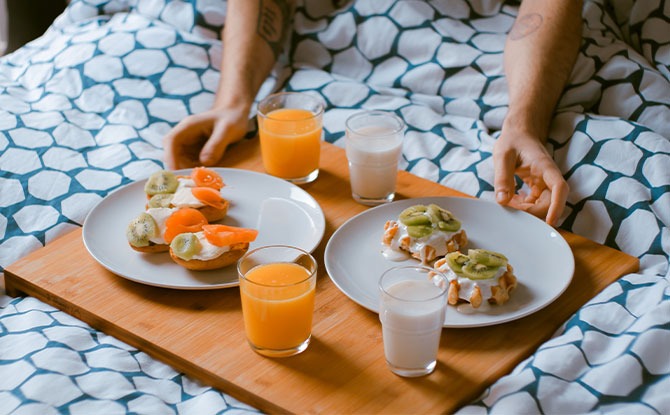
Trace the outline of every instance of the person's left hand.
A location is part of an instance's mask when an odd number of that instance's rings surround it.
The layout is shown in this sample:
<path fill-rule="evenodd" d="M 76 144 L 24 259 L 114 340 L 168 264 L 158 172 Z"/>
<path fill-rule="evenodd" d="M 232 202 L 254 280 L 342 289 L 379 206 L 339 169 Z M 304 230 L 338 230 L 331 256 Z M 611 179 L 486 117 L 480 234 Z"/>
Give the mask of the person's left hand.
<path fill-rule="evenodd" d="M 220 161 L 228 145 L 243 138 L 247 131 L 248 123 L 248 110 L 235 110 L 212 109 L 202 113 L 191 115 L 185 118 L 168 133 L 163 139 L 164 151 L 164 161 L 167 168 L 172 169 L 180 169 L 201 166 L 214 166 Z"/>
<path fill-rule="evenodd" d="M 500 136 L 494 144 L 493 157 L 495 173 L 494 186 L 497 203 L 525 211 L 544 219 L 550 226 L 556 226 L 566 204 L 569 188 L 558 167 L 540 140 L 530 134 L 504 128 Z M 530 194 L 520 194 L 515 191 L 515 175 L 522 179 L 530 190 Z"/>

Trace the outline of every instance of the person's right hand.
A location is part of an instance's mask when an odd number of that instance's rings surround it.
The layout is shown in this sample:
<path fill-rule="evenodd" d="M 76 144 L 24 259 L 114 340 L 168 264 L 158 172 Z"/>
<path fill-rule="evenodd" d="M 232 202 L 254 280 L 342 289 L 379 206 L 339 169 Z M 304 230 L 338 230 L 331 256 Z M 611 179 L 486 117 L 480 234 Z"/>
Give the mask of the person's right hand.
<path fill-rule="evenodd" d="M 548 152 L 541 140 L 534 136 L 512 127 L 506 126 L 494 145 L 493 156 L 495 173 L 494 184 L 497 202 L 532 214 L 543 219 L 551 226 L 556 226 L 565 207 L 569 191 L 569 187 L 557 165 Z M 520 194 L 515 191 L 515 175 L 522 179 L 530 190 L 530 194 Z"/>
<path fill-rule="evenodd" d="M 226 110 L 213 108 L 202 113 L 191 115 L 185 118 L 170 131 L 163 139 L 165 167 L 169 169 L 179 169 L 203 166 L 213 166 L 219 163 L 228 145 L 243 138 L 247 131 L 248 125 L 248 111 L 238 110 Z"/>

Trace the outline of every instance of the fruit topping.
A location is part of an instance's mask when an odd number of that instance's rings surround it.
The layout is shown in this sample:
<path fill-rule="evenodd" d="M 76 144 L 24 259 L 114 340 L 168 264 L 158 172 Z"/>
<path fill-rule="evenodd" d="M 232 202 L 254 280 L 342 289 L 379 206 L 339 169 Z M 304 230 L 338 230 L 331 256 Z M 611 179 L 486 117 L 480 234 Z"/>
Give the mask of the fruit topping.
<path fill-rule="evenodd" d="M 150 245 L 150 239 L 158 235 L 158 226 L 152 216 L 146 213 L 142 213 L 130 222 L 126 230 L 126 236 L 129 243 L 136 247 L 145 247 Z"/>
<path fill-rule="evenodd" d="M 506 266 L 509 260 L 503 255 L 499 253 L 493 251 L 482 249 L 470 249 L 468 252 L 468 256 L 478 263 L 484 264 L 484 265 L 492 267 L 499 267 Z"/>
<path fill-rule="evenodd" d="M 508 263 L 507 258 L 500 253 L 483 249 L 470 249 L 467 256 L 459 252 L 453 252 L 446 255 L 445 260 L 450 269 L 458 274 L 473 280 L 481 280 L 495 277 L 498 273 L 500 268 L 506 268 Z"/>
<path fill-rule="evenodd" d="M 429 225 L 415 225 L 413 226 L 407 226 L 407 231 L 410 237 L 415 238 L 422 238 L 431 235 L 434 229 Z"/>
<path fill-rule="evenodd" d="M 151 196 L 148 202 L 148 208 L 166 208 L 170 207 L 173 198 L 173 194 L 169 193 L 161 193 Z"/>
<path fill-rule="evenodd" d="M 431 225 L 431 220 L 430 216 L 426 214 L 427 210 L 426 206 L 420 205 L 415 205 L 407 208 L 400 213 L 399 219 L 404 225 L 408 226 L 427 225 Z"/>
<path fill-rule="evenodd" d="M 494 277 L 498 270 L 498 267 L 489 267 L 471 260 L 464 264 L 462 268 L 462 273 L 468 278 L 473 280 L 477 280 L 488 279 Z"/>
<path fill-rule="evenodd" d="M 193 233 L 187 232 L 189 233 L 183 233 L 176 235 L 170 244 L 170 248 L 176 256 L 182 259 L 187 261 L 192 259 L 194 255 L 198 253 L 201 249 L 201 245 L 199 241 L 197 236 Z"/>
<path fill-rule="evenodd" d="M 447 210 L 440 207 L 434 204 L 428 205 L 428 212 L 431 217 L 431 221 L 434 225 L 436 224 L 439 229 L 444 231 L 453 232 L 458 231 L 461 227 L 460 221 L 455 218 L 452 213 Z"/>
<path fill-rule="evenodd" d="M 409 235 L 417 239 L 431 234 L 434 230 L 438 230 L 448 232 L 456 232 L 461 228 L 461 224 L 459 220 L 454 217 L 452 213 L 447 210 L 442 208 L 435 204 L 431 204 L 427 206 L 423 205 L 417 205 L 409 207 L 402 211 L 399 217 L 400 222 L 407 226 Z"/>
<path fill-rule="evenodd" d="M 157 194 L 174 193 L 178 186 L 178 179 L 171 171 L 165 170 L 160 170 L 153 173 L 149 178 L 144 188 L 146 194 L 152 196 Z"/>
<path fill-rule="evenodd" d="M 455 252 L 448 253 L 445 257 L 447 264 L 454 272 L 458 273 L 462 273 L 462 267 L 471 259 L 465 255 L 457 251 Z"/>

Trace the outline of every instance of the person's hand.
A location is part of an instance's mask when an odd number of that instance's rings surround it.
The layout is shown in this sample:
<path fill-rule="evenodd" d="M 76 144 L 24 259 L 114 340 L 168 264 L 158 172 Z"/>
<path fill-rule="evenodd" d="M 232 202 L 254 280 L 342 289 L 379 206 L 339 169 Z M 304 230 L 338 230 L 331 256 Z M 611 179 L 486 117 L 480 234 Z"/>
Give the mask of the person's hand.
<path fill-rule="evenodd" d="M 494 186 L 496 197 L 498 203 L 529 212 L 535 216 L 545 219 L 549 225 L 556 226 L 566 204 L 569 188 L 559 169 L 540 140 L 532 135 L 503 129 L 502 133 L 495 143 L 493 150 L 493 157 L 495 173 Z M 519 177 L 527 186 L 530 190 L 530 194 L 518 194 L 515 190 L 515 175 Z"/>
<path fill-rule="evenodd" d="M 248 111 L 234 110 L 211 109 L 205 112 L 186 117 L 163 138 L 164 154 L 164 161 L 167 168 L 172 169 L 180 169 L 201 166 L 214 166 L 220 161 L 228 145 L 243 138 L 247 131 L 248 123 Z"/>

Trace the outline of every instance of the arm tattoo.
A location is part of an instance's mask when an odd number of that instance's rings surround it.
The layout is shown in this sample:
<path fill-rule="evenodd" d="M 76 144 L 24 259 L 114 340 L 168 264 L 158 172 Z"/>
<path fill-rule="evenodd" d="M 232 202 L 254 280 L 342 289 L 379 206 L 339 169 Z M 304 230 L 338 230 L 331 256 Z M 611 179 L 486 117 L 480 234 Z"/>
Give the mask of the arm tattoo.
<path fill-rule="evenodd" d="M 257 25 L 257 32 L 268 44 L 272 50 L 276 58 L 281 52 L 283 44 L 288 32 L 290 20 L 290 6 L 286 0 L 259 0 L 259 15 Z"/>
<path fill-rule="evenodd" d="M 509 35 L 511 40 L 517 40 L 521 39 L 534 32 L 540 27 L 543 22 L 543 19 L 541 15 L 536 13 L 534 13 L 521 16 L 517 17 L 517 18 L 511 29 Z"/>

